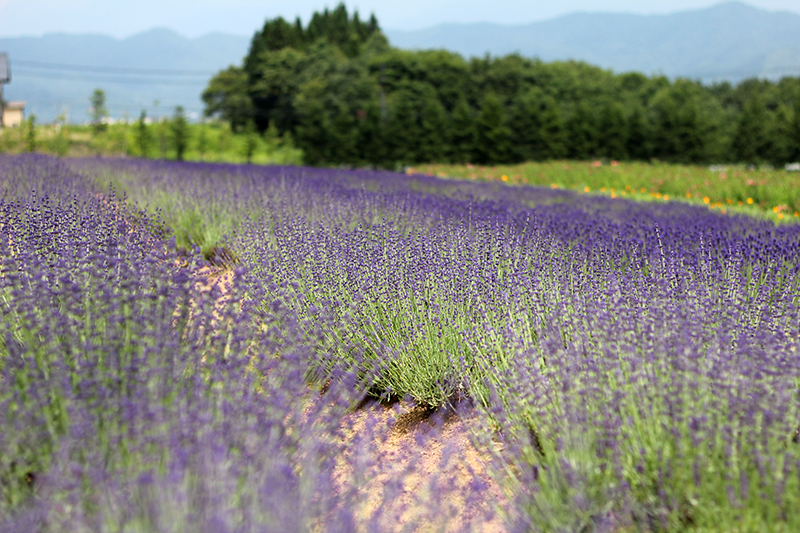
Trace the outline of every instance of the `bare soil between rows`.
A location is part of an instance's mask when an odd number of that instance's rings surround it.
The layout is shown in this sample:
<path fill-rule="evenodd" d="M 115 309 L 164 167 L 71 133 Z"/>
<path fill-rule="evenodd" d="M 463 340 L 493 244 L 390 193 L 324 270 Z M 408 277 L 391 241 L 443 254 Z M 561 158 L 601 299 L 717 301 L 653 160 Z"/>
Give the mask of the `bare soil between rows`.
<path fill-rule="evenodd" d="M 503 517 L 495 511 L 505 506 L 506 498 L 500 486 L 489 474 L 489 452 L 478 449 L 471 438 L 471 416 L 445 409 L 430 410 L 408 401 L 384 402 L 365 400 L 358 408 L 342 417 L 339 430 L 346 452 L 337 461 L 334 473 L 335 489 L 341 495 L 347 493 L 357 502 L 356 526 L 359 531 L 426 532 L 474 531 L 484 533 L 503 533 L 507 531 Z M 215 268 L 203 268 L 198 274 L 196 285 L 203 291 L 220 290 L 214 307 L 218 310 L 231 303 L 230 288 L 233 278 L 232 272 Z"/>
<path fill-rule="evenodd" d="M 432 412 L 409 401 L 398 402 L 389 405 L 369 400 L 356 411 L 345 416 L 342 423 L 345 428 L 345 445 L 351 457 L 336 469 L 339 490 L 348 490 L 347 484 L 356 479 L 359 506 L 356 515 L 363 531 L 410 531 L 476 531 L 488 533 L 506 532 L 502 516 L 493 511 L 505 500 L 501 488 L 490 476 L 488 455 L 477 449 L 472 440 L 469 415 L 465 416 L 443 409 Z M 353 476 L 353 465 L 360 467 L 359 475 Z"/>

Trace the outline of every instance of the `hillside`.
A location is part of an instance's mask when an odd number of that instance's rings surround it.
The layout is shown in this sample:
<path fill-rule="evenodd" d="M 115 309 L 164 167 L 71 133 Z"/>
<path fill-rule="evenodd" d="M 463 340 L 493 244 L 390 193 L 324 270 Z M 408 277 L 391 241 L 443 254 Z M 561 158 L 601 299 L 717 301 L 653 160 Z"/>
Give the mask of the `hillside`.
<path fill-rule="evenodd" d="M 655 16 L 600 13 L 577 13 L 546 21 L 514 26 L 490 24 L 449 24 L 418 31 L 385 31 L 392 45 L 401 48 L 445 48 L 466 56 L 501 55 L 515 52 L 547 61 L 577 59 L 619 72 L 630 71 L 688 77 L 708 82 L 720 80 L 738 81 L 753 76 L 776 78 L 786 75 L 800 76 L 800 15 L 756 9 L 739 2 L 728 2 L 707 9 Z M 13 78 L 4 91 L 5 100 L 25 100 L 41 122 L 48 122 L 65 113 L 74 123 L 88 120 L 89 96 L 98 87 L 106 90 L 111 117 L 137 116 L 144 107 L 150 116 L 171 115 L 176 105 L 183 105 L 193 118 L 203 111 L 200 95 L 213 74 L 231 64 L 239 64 L 249 48 L 250 37 L 217 33 L 189 40 L 168 29 L 155 29 L 121 40 L 101 35 L 50 34 L 40 37 L 0 38 L 0 51 L 9 52 Z"/>
<path fill-rule="evenodd" d="M 214 73 L 230 64 L 240 62 L 249 44 L 249 37 L 220 34 L 211 34 L 195 39 L 187 39 L 168 29 L 155 29 L 121 40 L 101 35 L 50 34 L 40 37 L 0 38 L 0 49 L 9 53 L 12 71 L 12 82 L 3 90 L 6 100 L 24 100 L 29 103 L 27 111 L 36 114 L 40 121 L 47 122 L 55 119 L 60 113 L 68 113 L 72 121 L 82 121 L 88 118 L 89 96 L 96 87 L 103 88 L 107 93 L 109 111 L 113 117 L 137 116 L 143 107 L 152 115 L 172 114 L 175 105 L 183 105 L 190 114 L 202 112 L 201 93 Z"/>
<path fill-rule="evenodd" d="M 760 10 L 738 2 L 728 2 L 707 9 L 653 16 L 601 13 L 577 13 L 545 21 L 522 25 L 509 26 L 493 24 L 450 24 L 417 31 L 386 31 L 393 46 L 419 49 L 442 48 L 454 51 L 466 56 L 501 55 L 515 52 L 547 61 L 577 59 L 617 71 L 639 71 L 646 74 L 661 73 L 670 76 L 683 76 L 707 81 L 722 80 L 736 81 L 753 76 L 777 77 L 800 74 L 800 15 Z"/>

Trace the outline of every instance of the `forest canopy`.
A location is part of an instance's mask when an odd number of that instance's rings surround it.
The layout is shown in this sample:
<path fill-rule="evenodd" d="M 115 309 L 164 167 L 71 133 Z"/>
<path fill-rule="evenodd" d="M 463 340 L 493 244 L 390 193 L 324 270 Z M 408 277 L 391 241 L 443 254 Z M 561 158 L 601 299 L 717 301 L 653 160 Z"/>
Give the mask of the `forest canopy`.
<path fill-rule="evenodd" d="M 207 114 L 228 122 L 238 132 L 253 124 L 262 133 L 272 124 L 284 135 L 290 135 L 304 151 L 307 164 L 389 167 L 428 162 L 469 162 L 493 164 L 568 158 L 575 159 L 657 160 L 684 163 L 736 162 L 779 165 L 800 159 L 800 78 L 784 78 L 779 81 L 748 79 L 736 85 L 724 82 L 706 86 L 695 80 L 648 76 L 634 72 L 617 74 L 579 61 L 546 62 L 517 55 L 468 58 L 443 50 L 402 50 L 391 47 L 373 14 L 366 22 L 341 4 L 334 9 L 315 13 L 305 27 L 299 18 L 291 23 L 280 17 L 266 21 L 262 29 L 256 32 L 241 66 L 232 66 L 214 76 L 203 94 Z"/>

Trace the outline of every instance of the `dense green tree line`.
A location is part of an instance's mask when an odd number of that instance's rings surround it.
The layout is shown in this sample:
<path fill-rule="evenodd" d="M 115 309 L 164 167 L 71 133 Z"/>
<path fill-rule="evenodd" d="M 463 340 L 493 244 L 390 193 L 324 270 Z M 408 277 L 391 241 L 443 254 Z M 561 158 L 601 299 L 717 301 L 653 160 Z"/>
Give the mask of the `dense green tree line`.
<path fill-rule="evenodd" d="M 785 78 L 777 82 L 753 79 L 734 85 L 723 83 L 707 86 L 695 81 L 631 73 L 617 74 L 577 61 L 547 63 L 514 55 L 465 59 L 459 55 L 441 50 L 408 51 L 391 48 L 373 15 L 366 23 L 342 6 L 315 14 L 305 28 L 299 19 L 292 24 L 281 18 L 269 20 L 255 36 L 241 66 L 233 66 L 215 75 L 203 95 L 207 114 L 222 117 L 238 132 L 253 124 L 262 132 L 272 124 L 283 134 L 290 134 L 311 164 L 369 165 L 386 167 L 425 162 L 471 162 L 487 164 L 566 158 L 586 160 L 592 158 L 658 160 L 686 163 L 739 162 L 780 164 L 800 160 L 800 78 Z"/>

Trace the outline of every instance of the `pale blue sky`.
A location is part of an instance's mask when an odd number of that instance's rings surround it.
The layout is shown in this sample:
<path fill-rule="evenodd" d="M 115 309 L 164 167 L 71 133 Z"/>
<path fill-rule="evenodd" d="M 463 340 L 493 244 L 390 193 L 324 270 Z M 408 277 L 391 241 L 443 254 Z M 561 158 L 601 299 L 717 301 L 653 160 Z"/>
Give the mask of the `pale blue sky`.
<path fill-rule="evenodd" d="M 222 32 L 250 36 L 268 18 L 280 16 L 291 19 L 299 15 L 305 22 L 313 11 L 335 6 L 338 1 L 312 0 L 0 0 L 0 36 L 39 35 L 52 32 L 79 33 L 100 33 L 122 38 L 156 27 L 168 27 L 191 39 L 211 32 Z M 349 9 L 357 8 L 366 17 L 373 11 L 384 29 L 419 29 L 442 23 L 489 22 L 505 24 L 519 24 L 547 19 L 578 11 L 659 14 L 707 7 L 718 4 L 721 0 L 544 0 L 540 1 L 482 0 L 359 0 L 346 3 Z M 800 0 L 746 0 L 747 4 L 765 9 L 800 12 Z"/>

